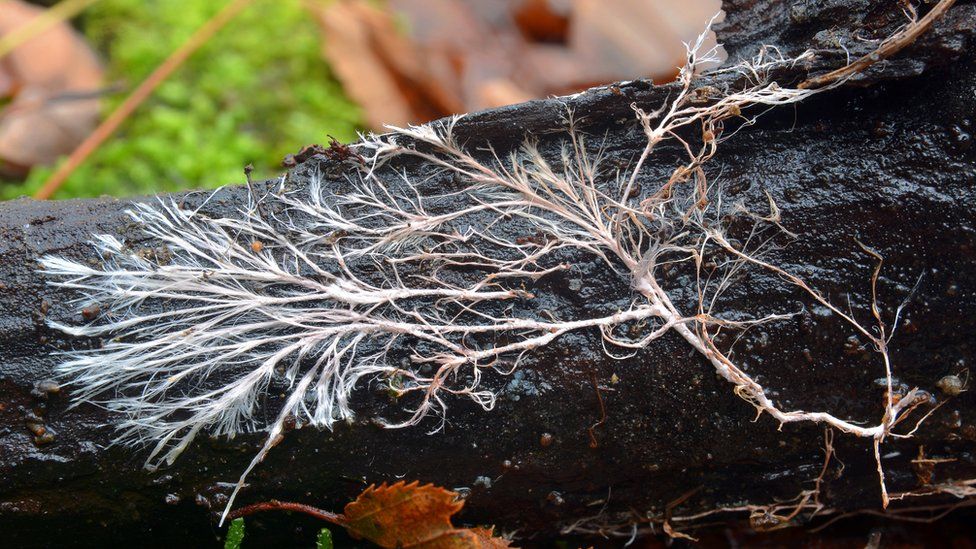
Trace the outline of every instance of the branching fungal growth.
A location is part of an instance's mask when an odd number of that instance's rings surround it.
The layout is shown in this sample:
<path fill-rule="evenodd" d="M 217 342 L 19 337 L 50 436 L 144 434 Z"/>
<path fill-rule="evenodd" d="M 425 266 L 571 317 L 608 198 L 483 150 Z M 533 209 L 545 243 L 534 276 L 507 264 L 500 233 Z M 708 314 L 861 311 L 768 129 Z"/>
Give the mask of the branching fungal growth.
<path fill-rule="evenodd" d="M 392 129 L 390 135 L 368 138 L 353 148 L 366 166 L 337 189 L 316 178 L 304 189 L 280 188 L 231 217 L 212 218 L 167 200 L 134 207 L 130 214 L 165 253 L 140 254 L 112 236 L 98 236 L 95 244 L 103 262 L 97 267 L 49 256 L 42 263 L 56 285 L 82 292 L 84 303 L 97 303 L 105 313 L 85 326 L 55 325 L 68 334 L 105 339 L 101 348 L 72 352 L 59 370 L 73 382 L 79 401 L 97 402 L 123 414 L 122 441 L 152 445 L 147 464 L 171 463 L 201 431 L 228 436 L 252 430 L 267 430 L 267 440 L 237 485 L 281 438 L 289 421 L 328 428 L 353 416 L 350 398 L 359 383 L 383 381 L 410 409 L 400 421 L 379 420 L 393 427 L 415 425 L 431 414 L 443 416 L 452 396 L 468 398 L 490 411 L 496 396 L 481 384 L 483 372 L 512 373 L 530 353 L 572 331 L 598 330 L 610 357 L 628 355 L 673 331 L 701 354 L 740 397 L 781 423 L 816 422 L 873 441 L 884 491 L 879 445 L 921 401 L 914 392 L 895 398 L 887 346 L 898 317 L 889 326 L 875 303 L 871 309 L 875 326 L 862 325 L 797 276 L 770 262 L 763 251 L 770 239 L 786 233 L 772 198 L 759 215 L 741 204 L 723 205 L 718 186 L 706 177 L 706 165 L 724 139 L 724 122 L 734 118 L 748 125 L 747 108 L 795 103 L 839 84 L 842 80 L 813 89 L 783 88 L 768 76 L 813 54 L 786 59 L 774 48 L 764 49 L 754 60 L 726 70 L 741 73 L 743 85 L 700 101 L 692 87 L 699 66 L 716 61 L 716 50 L 702 51 L 705 34 L 689 47 L 675 97 L 652 112 L 633 106 L 647 142 L 639 157 L 623 172 L 604 166 L 604 154 L 571 126 L 558 161 L 550 161 L 531 140 L 508 156 L 472 154 L 454 138 L 454 122 Z M 874 344 L 889 387 L 879 422 L 867 427 L 821 411 L 782 410 L 716 343 L 717 334 L 790 318 L 794 312 L 732 320 L 714 309 L 723 291 L 746 269 L 770 272 L 799 289 Z M 534 308 L 530 282 L 570 268 L 564 259 L 569 251 L 591 255 L 631 283 L 630 307 L 586 317 L 565 318 Z M 697 310 L 681 310 L 659 273 L 663 265 L 688 264 L 698 273 Z M 664 142 L 677 145 L 687 156 L 668 179 L 637 193 L 646 162 Z M 415 159 L 460 183 L 457 188 L 436 195 L 394 168 L 398 161 Z M 289 392 L 272 421 L 263 421 L 257 405 L 272 383 L 286 383 Z M 727 216 L 749 219 L 753 229 L 743 242 L 727 235 Z M 649 327 L 638 338 L 622 335 L 621 325 L 640 322 Z"/>

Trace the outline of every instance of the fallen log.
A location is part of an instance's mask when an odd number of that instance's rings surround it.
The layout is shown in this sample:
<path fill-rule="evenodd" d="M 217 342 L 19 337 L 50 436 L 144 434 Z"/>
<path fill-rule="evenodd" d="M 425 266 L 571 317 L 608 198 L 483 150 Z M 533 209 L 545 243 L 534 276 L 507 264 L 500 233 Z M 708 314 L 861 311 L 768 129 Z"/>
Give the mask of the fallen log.
<path fill-rule="evenodd" d="M 283 179 L 163 199 L 12 202 L 0 204 L 0 526 L 11 545 L 104 544 L 146 536 L 154 543 L 219 540 L 215 523 L 240 476 L 263 446 L 268 455 L 244 481 L 240 503 L 290 499 L 337 510 L 369 484 L 406 478 L 458 489 L 467 496 L 461 522 L 491 524 L 522 539 L 552 540 L 564 535 L 629 536 L 654 530 L 678 538 L 709 522 L 736 520 L 760 531 L 823 521 L 861 511 L 918 519 L 971 503 L 975 487 L 976 404 L 967 389 L 976 325 L 974 119 L 976 4 L 960 1 L 900 53 L 805 96 L 797 85 L 830 71 L 879 47 L 853 36 L 892 37 L 906 18 L 897 4 L 726 2 L 727 20 L 717 31 L 733 65 L 773 42 L 782 54 L 751 63 L 762 75 L 732 70 L 659 87 L 640 80 L 466 116 L 451 126 L 456 149 L 444 139 L 448 121 L 431 126 L 442 133 L 411 130 L 305 156 Z M 229 384 L 255 367 L 246 362 L 143 401 L 155 380 L 106 385 L 110 409 L 85 402 L 86 384 L 63 367 L 74 351 L 82 377 L 111 371 L 133 349 L 191 360 L 192 347 L 163 351 L 158 342 L 178 333 L 145 319 L 154 339 L 123 331 L 135 314 L 179 319 L 188 339 L 204 324 L 227 330 L 218 337 L 240 342 L 260 328 L 247 311 L 221 321 L 187 312 L 187 303 L 217 288 L 224 303 L 239 298 L 223 280 L 264 257 L 321 291 L 327 281 L 361 279 L 365 286 L 387 290 L 401 277 L 440 294 L 436 302 L 410 301 L 382 318 L 422 318 L 386 349 L 373 374 L 350 380 L 350 390 L 293 410 L 289 398 L 322 349 L 269 376 L 237 437 L 205 436 L 216 420 L 175 448 L 147 434 L 195 417 L 193 408 L 163 409 L 171 400 Z M 627 264 L 627 248 L 614 257 L 593 232 L 568 232 L 560 195 L 548 193 L 545 165 L 585 187 L 587 173 L 599 175 L 589 212 L 608 227 L 630 231 L 636 251 L 660 243 L 662 256 Z M 456 222 L 422 226 L 425 236 L 391 249 L 389 220 L 408 212 L 418 224 L 462 206 L 480 210 Z M 309 524 L 290 517 L 255 517 L 251 539 L 309 543 Z M 108 298 L 203 269 L 192 290 L 112 308 Z M 349 212 L 395 206 L 399 213 L 337 232 L 323 218 L 339 202 Z M 206 259 L 229 269 L 201 267 L 172 239 L 206 229 L 202 242 L 227 245 Z M 488 322 L 494 338 L 429 329 L 432 318 Z M 526 175 L 536 199 L 528 206 L 490 186 L 497 178 Z M 642 162 L 655 129 L 678 102 L 699 117 L 664 134 Z M 454 256 L 404 263 L 403 272 L 368 266 L 375 258 L 433 254 L 447 241 Z M 295 296 L 250 272 L 241 287 L 264 300 Z M 349 258 L 349 273 L 315 259 L 303 264 L 287 245 L 300 241 L 320 257 Z M 444 294 L 483 278 L 501 301 Z M 743 88 L 773 98 L 769 110 L 751 94 L 745 103 L 725 101 Z M 382 181 L 392 192 L 363 207 L 371 182 Z M 145 271 L 131 280 L 105 274 L 111 265 Z M 320 297 L 302 315 L 328 310 L 338 298 Z M 89 288 L 69 286 L 82 269 L 91 269 Z M 602 171 L 579 166 L 602 148 Z M 387 342 L 373 335 L 361 344 L 372 355 Z M 110 235 L 118 242 L 95 252 L 94 235 Z M 379 255 L 349 255 L 378 242 Z M 373 334 L 392 333 L 366 314 Z M 457 392 L 438 396 L 429 390 L 434 383 Z M 316 420 L 314 410 L 325 401 L 334 407 Z M 280 443 L 263 430 L 286 430 Z M 235 245 L 242 255 L 220 263 Z M 107 300 L 77 301 L 86 292 Z M 144 445 L 113 444 L 124 436 Z M 883 512 L 883 487 L 892 503 Z"/>

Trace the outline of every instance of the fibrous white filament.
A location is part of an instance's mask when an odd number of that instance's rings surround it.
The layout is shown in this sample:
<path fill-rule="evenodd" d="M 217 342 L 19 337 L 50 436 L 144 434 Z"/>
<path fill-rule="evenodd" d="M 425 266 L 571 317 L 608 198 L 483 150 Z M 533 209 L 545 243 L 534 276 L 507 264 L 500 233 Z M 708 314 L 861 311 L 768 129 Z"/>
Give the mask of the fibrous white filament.
<path fill-rule="evenodd" d="M 700 52 L 704 35 L 689 48 L 688 62 L 679 75 L 677 96 L 651 113 L 634 107 L 648 141 L 639 158 L 623 173 L 607 170 L 601 152 L 571 127 L 558 160 L 550 161 L 531 141 L 505 158 L 481 159 L 460 146 L 452 136 L 456 118 L 442 124 L 392 129 L 392 134 L 356 144 L 368 168 L 333 190 L 318 176 L 305 189 L 289 190 L 285 182 L 258 207 L 255 198 L 234 216 L 210 217 L 167 200 L 134 206 L 130 214 L 156 242 L 154 250 L 134 250 L 112 236 L 98 236 L 95 243 L 102 262 L 96 267 L 57 257 L 44 257 L 42 265 L 58 286 L 76 290 L 106 313 L 87 325 L 54 325 L 68 334 L 105 339 L 97 349 L 71 352 L 59 370 L 73 381 L 80 401 L 97 402 L 124 414 L 122 441 L 152 444 L 148 464 L 171 463 L 202 430 L 225 436 L 253 430 L 267 430 L 268 439 L 237 485 L 281 437 L 287 420 L 328 428 L 353 416 L 350 400 L 356 387 L 380 380 L 410 408 L 407 417 L 389 426 L 415 425 L 430 413 L 445 414 L 448 394 L 469 398 L 490 411 L 496 396 L 480 383 L 484 369 L 510 374 L 531 353 L 569 331 L 599 330 L 609 356 L 637 351 L 672 330 L 702 354 L 743 399 L 780 422 L 815 421 L 874 441 L 875 449 L 917 401 L 913 392 L 894 402 L 885 328 L 878 313 L 879 333 L 863 327 L 798 278 L 765 260 L 761 244 L 782 230 L 778 210 L 770 198 L 768 215 L 749 214 L 755 225 L 746 245 L 732 244 L 721 221 L 732 209 L 723 207 L 717 186 L 707 180 L 705 166 L 721 142 L 724 120 L 740 118 L 750 105 L 787 105 L 828 89 L 786 89 L 767 79 L 771 70 L 810 56 L 785 59 L 774 49 L 764 50 L 753 62 L 735 67 L 748 83 L 703 103 L 691 99 L 696 67 L 715 60 L 715 50 Z M 828 413 L 779 410 L 764 389 L 716 346 L 715 337 L 721 330 L 738 330 L 791 317 L 789 312 L 742 320 L 724 319 L 715 308 L 720 296 L 744 269 L 772 272 L 804 291 L 873 342 L 881 356 L 890 388 L 881 421 L 866 427 Z M 533 307 L 532 282 L 571 269 L 563 260 L 567 253 L 588 254 L 628 280 L 633 293 L 630 305 L 584 318 L 559 318 Z M 657 271 L 665 263 L 691 264 L 699 274 L 697 310 L 679 311 Z M 651 192 L 635 193 L 645 162 L 664 141 L 677 143 L 688 158 Z M 396 157 L 414 157 L 461 182 L 459 187 L 438 195 L 390 167 Z M 289 389 L 272 422 L 258 415 L 258 403 L 274 384 Z M 705 276 L 702 265 L 719 254 L 721 276 Z M 639 337 L 621 335 L 620 325 L 644 325 Z M 700 141 L 683 138 L 691 128 L 702 133 Z"/>

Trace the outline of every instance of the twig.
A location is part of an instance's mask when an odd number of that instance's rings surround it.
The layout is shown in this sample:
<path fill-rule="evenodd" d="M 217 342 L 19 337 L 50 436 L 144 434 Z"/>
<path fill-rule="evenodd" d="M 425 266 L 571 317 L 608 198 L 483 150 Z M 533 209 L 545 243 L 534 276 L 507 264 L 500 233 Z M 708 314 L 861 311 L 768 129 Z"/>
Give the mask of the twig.
<path fill-rule="evenodd" d="M 686 492 L 675 499 L 666 504 L 664 518 L 662 524 L 662 528 L 669 537 L 676 539 L 686 539 L 693 542 L 699 541 L 696 538 L 673 529 L 670 522 L 674 508 L 682 504 L 704 488 L 702 485 Z"/>
<path fill-rule="evenodd" d="M 337 514 L 308 505 L 299 503 L 283 502 L 275 500 L 254 504 L 239 508 L 228 515 L 228 518 L 234 519 L 265 511 L 278 510 L 300 512 L 331 523 L 342 526 L 346 526 L 346 517 L 342 514 Z"/>
<path fill-rule="evenodd" d="M 595 434 L 595 429 L 605 423 L 607 417 L 605 405 L 600 390 L 595 373 L 591 372 L 590 377 L 597 399 L 600 411 L 600 417 L 599 421 L 595 423 L 588 428 L 588 433 L 590 440 L 590 448 L 598 448 L 599 444 Z"/>
<path fill-rule="evenodd" d="M 903 29 L 883 41 L 877 49 L 868 54 L 845 66 L 825 74 L 806 80 L 797 86 L 801 89 L 817 89 L 862 72 L 874 64 L 895 54 L 914 42 L 923 33 L 954 4 L 955 0 L 941 0 L 922 19 L 908 23 Z"/>
<path fill-rule="evenodd" d="M 898 521 L 928 524 L 941 519 L 958 509 L 976 506 L 976 499 L 966 499 L 955 503 L 913 507 L 895 510 L 881 511 L 874 509 L 865 509 L 837 515 L 826 522 L 810 530 L 809 533 L 817 533 L 842 520 L 853 517 L 867 515 Z M 938 511 L 938 514 L 928 517 L 918 517 L 910 515 L 909 513 L 929 512 Z"/>
<path fill-rule="evenodd" d="M 64 0 L 56 5 L 46 10 L 26 23 L 0 38 L 0 60 L 23 44 L 31 40 L 57 24 L 72 18 L 86 8 L 99 0 Z"/>
<path fill-rule="evenodd" d="M 261 203 L 264 198 L 258 198 L 253 185 L 252 176 L 254 168 L 253 164 L 249 163 L 243 168 L 246 180 L 246 185 L 248 189 L 248 194 L 250 195 L 250 199 L 253 200 L 259 216 L 263 218 L 267 217 L 264 211 Z"/>
<path fill-rule="evenodd" d="M 90 101 L 121 92 L 122 88 L 118 84 L 95 89 L 67 91 L 47 96 L 40 96 L 7 105 L 4 111 L 4 117 L 16 116 L 66 103 Z"/>
<path fill-rule="evenodd" d="M 254 0 L 231 0 L 226 6 L 205 23 L 185 42 L 165 60 L 110 114 L 72 153 L 69 157 L 47 180 L 33 196 L 37 199 L 49 199 L 76 169 L 110 137 L 118 128 L 154 91 L 165 80 L 216 33 Z"/>

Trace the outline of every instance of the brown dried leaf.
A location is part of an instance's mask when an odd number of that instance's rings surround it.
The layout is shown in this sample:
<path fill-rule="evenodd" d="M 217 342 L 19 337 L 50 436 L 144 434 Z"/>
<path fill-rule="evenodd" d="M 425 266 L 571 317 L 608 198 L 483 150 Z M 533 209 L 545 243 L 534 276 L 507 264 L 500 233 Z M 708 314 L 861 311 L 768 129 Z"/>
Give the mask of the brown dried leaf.
<path fill-rule="evenodd" d="M 100 113 L 98 95 L 102 85 L 103 71 L 97 58 L 80 35 L 66 23 L 62 22 L 19 45 L 0 64 L 0 95 L 12 99 L 0 113 L 0 160 L 8 173 L 22 176 L 34 165 L 52 163 L 60 156 L 73 150 L 97 124 Z M 0 35 L 12 33 L 43 13 L 44 9 L 19 1 L 10 0 L 0 3 Z"/>
<path fill-rule="evenodd" d="M 708 18 L 720 10 L 721 0 L 613 0 L 525 0 L 498 2 L 479 0 L 389 0 L 380 7 L 368 0 L 305 1 L 323 31 L 324 55 L 349 95 L 363 108 L 369 126 L 381 131 L 383 124 L 400 125 L 423 122 L 452 113 L 469 112 L 556 94 L 571 93 L 616 80 L 650 76 L 659 81 L 672 80 L 687 54 L 681 42 L 696 39 Z"/>
<path fill-rule="evenodd" d="M 424 60 L 413 43 L 399 32 L 391 13 L 362 2 L 335 2 L 325 3 L 309 1 L 305 4 L 322 30 L 323 38 L 323 53 L 331 68 L 342 82 L 346 92 L 364 108 L 368 124 L 375 129 L 382 129 L 384 124 L 403 125 L 413 122 L 430 120 L 456 112 L 463 112 L 464 104 L 450 87 L 432 80 Z"/>
<path fill-rule="evenodd" d="M 425 549 L 487 549 L 506 548 L 510 547 L 509 542 L 503 538 L 495 537 L 491 529 L 473 528 L 471 529 L 458 529 L 452 530 L 437 538 L 419 546 Z"/>
<path fill-rule="evenodd" d="M 356 500 L 345 507 L 344 525 L 354 537 L 367 539 L 383 547 L 398 548 L 444 549 L 468 547 L 508 547 L 508 541 L 493 537 L 490 530 L 478 529 L 455 529 L 449 519 L 462 508 L 463 502 L 456 499 L 457 493 L 429 484 L 421 486 L 417 481 L 408 484 L 402 481 L 391 485 L 370 486 Z"/>

